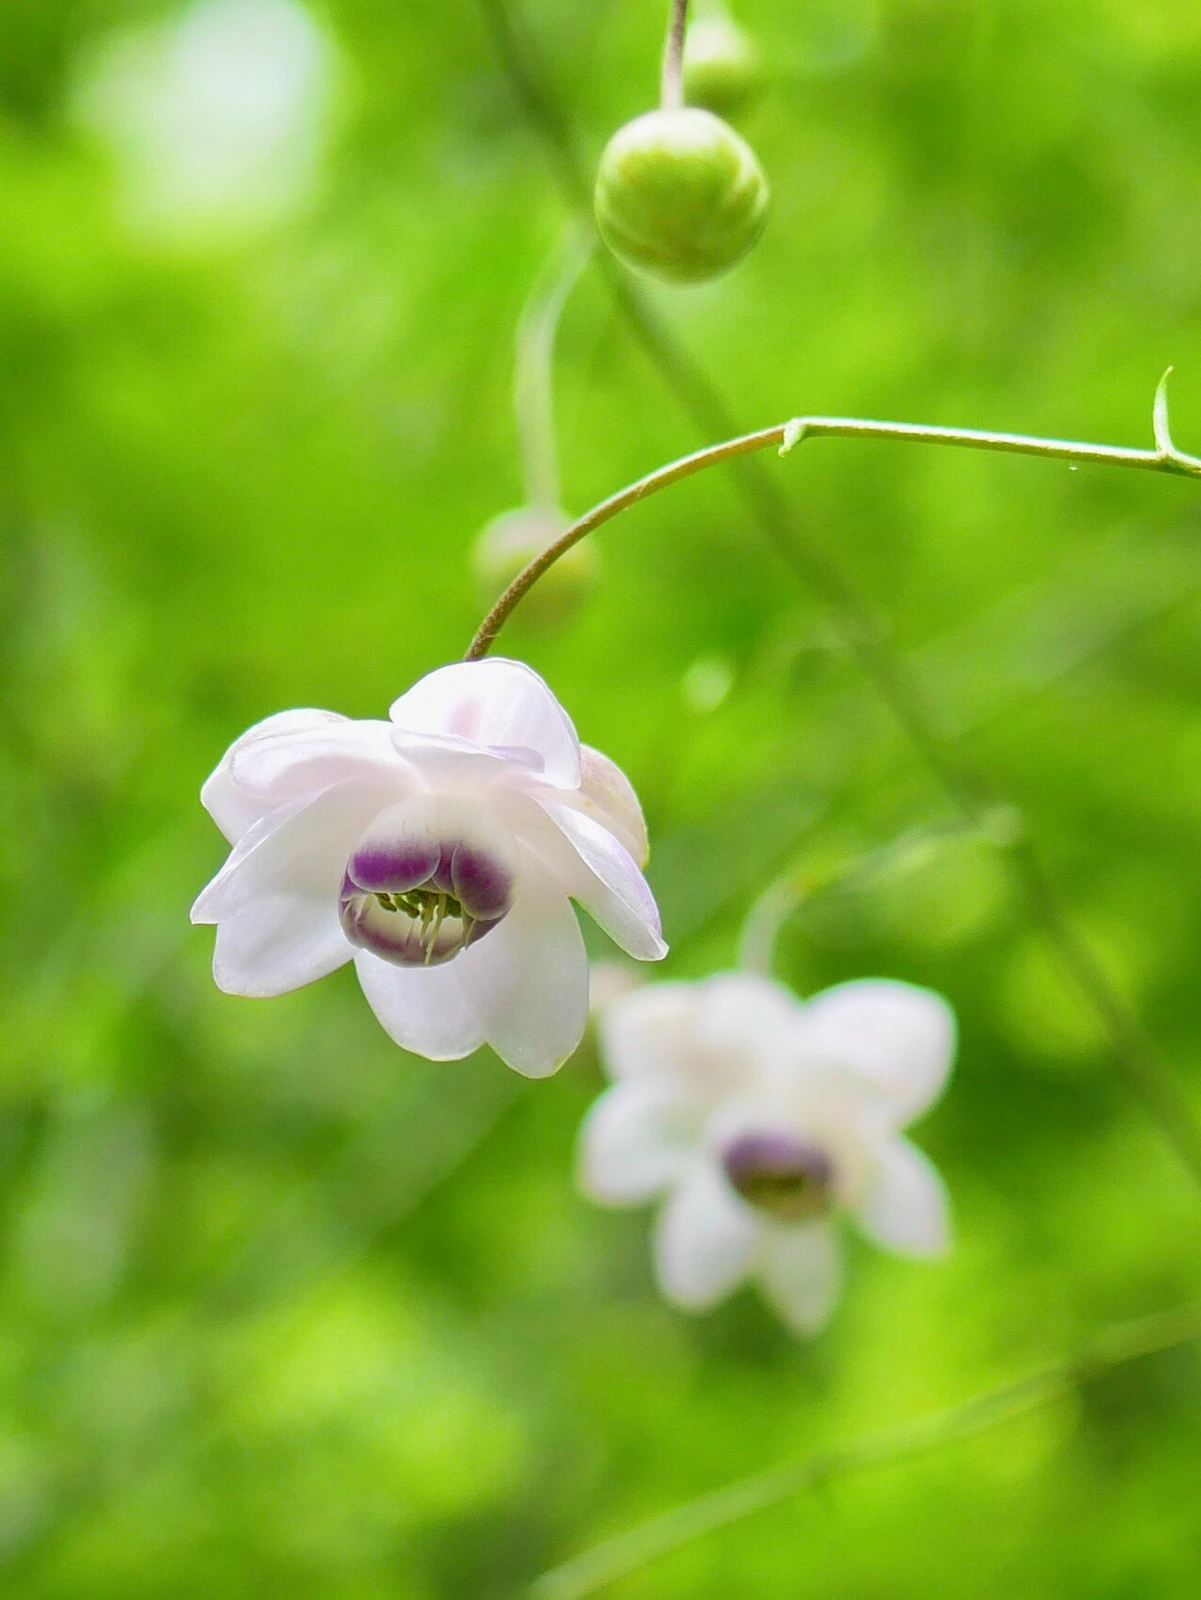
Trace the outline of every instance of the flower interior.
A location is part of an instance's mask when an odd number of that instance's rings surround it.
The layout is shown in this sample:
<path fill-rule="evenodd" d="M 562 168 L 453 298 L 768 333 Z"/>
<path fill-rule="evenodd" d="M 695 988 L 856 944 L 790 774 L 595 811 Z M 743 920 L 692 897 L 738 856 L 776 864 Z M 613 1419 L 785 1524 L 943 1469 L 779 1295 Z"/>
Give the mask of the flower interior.
<path fill-rule="evenodd" d="M 815 1218 L 827 1212 L 832 1201 L 834 1168 L 825 1151 L 784 1131 L 744 1133 L 733 1139 L 723 1151 L 722 1164 L 730 1184 L 747 1202 L 781 1220 L 800 1221 Z"/>
<path fill-rule="evenodd" d="M 518 851 L 514 839 L 502 825 L 471 803 L 423 795 L 380 812 L 360 839 L 347 862 L 340 897 L 341 924 L 351 942 L 399 966 L 430 966 L 447 962 L 499 925 L 512 906 L 518 880 Z"/>

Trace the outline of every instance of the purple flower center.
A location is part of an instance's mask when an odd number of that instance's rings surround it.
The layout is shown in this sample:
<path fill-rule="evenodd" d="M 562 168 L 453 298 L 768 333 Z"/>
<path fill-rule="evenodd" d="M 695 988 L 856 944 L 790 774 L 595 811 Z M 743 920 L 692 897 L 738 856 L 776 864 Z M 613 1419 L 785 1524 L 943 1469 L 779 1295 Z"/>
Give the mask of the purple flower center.
<path fill-rule="evenodd" d="M 782 1130 L 745 1133 L 732 1140 L 721 1157 L 727 1178 L 736 1191 L 751 1204 L 783 1220 L 798 1221 L 816 1218 L 828 1210 L 833 1200 L 834 1166 L 823 1149 Z"/>
<path fill-rule="evenodd" d="M 425 966 L 445 963 L 497 926 L 511 908 L 518 880 L 517 846 L 506 829 L 477 806 L 465 802 L 423 796 L 390 808 L 377 816 L 358 843 L 347 864 L 340 896 L 341 927 L 351 942 L 396 965 Z"/>

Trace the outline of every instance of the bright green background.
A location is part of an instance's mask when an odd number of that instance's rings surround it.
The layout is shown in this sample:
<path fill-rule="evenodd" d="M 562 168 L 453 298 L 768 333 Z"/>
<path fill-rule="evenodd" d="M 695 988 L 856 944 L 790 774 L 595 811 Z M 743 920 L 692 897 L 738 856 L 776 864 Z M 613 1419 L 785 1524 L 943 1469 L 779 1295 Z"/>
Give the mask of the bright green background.
<path fill-rule="evenodd" d="M 963 1049 L 950 1093 L 917 1134 L 951 1184 L 958 1243 L 944 1264 L 905 1264 L 858 1249 L 847 1297 L 826 1334 L 798 1345 L 747 1295 L 696 1321 L 664 1309 L 649 1284 L 645 1216 L 591 1210 L 571 1187 L 574 1129 L 601 1081 L 590 1044 L 555 1080 L 527 1087 L 489 1056 L 436 1067 L 402 1056 L 373 1022 L 349 972 L 269 1004 L 224 998 L 210 983 L 210 932 L 188 928 L 187 905 L 223 855 L 196 791 L 223 748 L 252 720 L 294 704 L 375 716 L 418 675 L 462 653 L 478 615 L 465 563 L 477 527 L 520 498 L 509 397 L 512 325 L 564 213 L 471 0 L 334 0 L 316 9 L 339 59 L 326 162 L 306 202 L 271 225 L 171 230 L 132 217 L 128 173 L 79 111 L 81 76 L 109 33 L 181 9 L 104 0 L 7 0 L 0 10 L 0 524 L 2 543 L 0 1145 L 0 1549 L 4 1594 L 53 1599 L 283 1595 L 349 1600 L 499 1598 L 602 1535 L 785 1455 L 961 1399 L 1071 1348 L 1098 1326 L 1198 1292 L 1201 1209 L 1179 1166 L 1112 1076 L 1104 1049 L 981 844 L 909 852 L 893 874 L 831 895 L 788 927 L 780 966 L 802 991 L 874 972 L 935 984 L 960 1011 Z M 1174 361 L 1176 434 L 1201 442 L 1201 13 L 1181 0 L 743 0 L 776 80 L 744 125 L 774 183 L 775 211 L 760 249 L 728 282 L 653 299 L 750 427 L 815 409 L 1145 443 L 1156 379 Z M 1189 482 L 891 445 L 815 442 L 770 467 L 823 546 L 878 609 L 945 722 L 1030 819 L 1068 902 L 1184 1077 L 1197 1086 L 1201 1021 L 1201 500 Z M 787 861 L 834 862 L 944 818 L 943 803 L 844 654 L 827 616 L 766 553 L 726 481 L 707 474 L 603 531 L 604 582 L 576 626 L 504 643 L 546 674 L 585 737 L 622 762 L 646 801 L 673 975 L 729 964 L 748 899 Z M 664 1560 L 613 1591 L 632 1597 L 808 1596 L 1127 1600 L 1198 1593 L 1201 1372 L 1192 1351 L 1143 1362 L 1032 1420 L 762 1516 Z M 562 327 L 559 414 L 566 500 L 575 510 L 700 442 L 589 275 Z M 528 0 L 528 23 L 589 154 L 654 95 L 663 5 L 646 0 Z M 709 657 L 733 670 L 733 691 L 716 711 L 689 709 L 683 676 Z"/>

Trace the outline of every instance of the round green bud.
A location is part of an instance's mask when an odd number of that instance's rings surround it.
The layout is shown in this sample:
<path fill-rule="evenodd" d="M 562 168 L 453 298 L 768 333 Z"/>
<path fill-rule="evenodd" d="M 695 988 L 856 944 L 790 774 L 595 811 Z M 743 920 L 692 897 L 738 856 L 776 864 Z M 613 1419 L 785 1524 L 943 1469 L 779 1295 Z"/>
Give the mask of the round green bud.
<path fill-rule="evenodd" d="M 758 49 L 749 34 L 725 16 L 701 17 L 691 25 L 686 35 L 683 54 L 683 83 L 685 103 L 701 107 L 725 117 L 736 115 L 754 98 L 762 84 L 762 66 Z"/>
<path fill-rule="evenodd" d="M 575 520 L 561 510 L 527 505 L 498 515 L 486 524 L 477 537 L 471 552 L 472 569 L 481 605 L 490 607 L 529 561 L 541 553 Z M 594 544 L 586 536 L 556 561 L 526 594 L 514 613 L 514 623 L 547 631 L 561 625 L 576 613 L 595 587 L 600 561 Z"/>
<path fill-rule="evenodd" d="M 648 112 L 618 130 L 602 153 L 593 199 L 598 227 L 606 243 L 626 264 L 670 283 L 687 284 L 703 283 L 731 269 L 756 243 L 765 225 L 769 202 L 768 183 L 750 146 L 722 120 L 705 110 L 691 107 Z"/>

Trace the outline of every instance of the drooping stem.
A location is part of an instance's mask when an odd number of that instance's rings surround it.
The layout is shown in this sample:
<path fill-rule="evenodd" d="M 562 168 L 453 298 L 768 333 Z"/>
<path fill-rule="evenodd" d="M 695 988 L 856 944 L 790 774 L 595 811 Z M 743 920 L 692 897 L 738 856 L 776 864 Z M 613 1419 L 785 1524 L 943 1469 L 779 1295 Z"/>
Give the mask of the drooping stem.
<path fill-rule="evenodd" d="M 868 607 L 801 524 L 773 478 L 750 452 L 727 457 L 732 477 L 762 535 L 803 583 L 828 604 L 852 655 L 961 816 L 969 821 L 998 801 L 966 764 L 957 746 L 941 735 L 903 665 Z M 1031 914 L 1057 951 L 1061 962 L 1104 1028 L 1116 1060 L 1147 1111 L 1201 1184 L 1201 1162 L 1191 1153 L 1201 1147 L 1195 1116 L 1175 1081 L 1104 972 L 1072 932 L 1040 865 L 1030 852 L 1020 860 Z M 589 213 L 591 189 L 570 118 L 548 86 L 512 0 L 479 0 L 513 90 L 531 124 L 541 135 L 565 199 L 583 215 Z M 737 425 L 729 406 L 706 373 L 677 341 L 608 251 L 601 251 L 596 260 L 618 308 L 641 347 L 699 430 L 711 438 L 736 434 Z M 1167 420 L 1166 387 L 1161 383 L 1153 418 L 1157 455 L 1172 450 Z M 1192 471 L 1182 460 L 1172 469 L 1157 460 L 1153 470 Z M 1146 1089 L 1152 1075 L 1159 1085 L 1153 1094 Z M 486 619 L 476 642 L 484 637 L 490 619 Z M 1013 445 L 997 443 L 985 448 L 1006 449 Z"/>
<path fill-rule="evenodd" d="M 617 1536 L 542 1576 L 532 1587 L 533 1600 L 582 1600 L 664 1554 L 803 1492 L 874 1467 L 914 1459 L 985 1432 L 1056 1401 L 1110 1371 L 1134 1360 L 1169 1350 L 1201 1338 L 1201 1306 L 1192 1305 L 1110 1329 L 1080 1355 L 948 1409 L 779 1466 L 709 1493 Z"/>
<path fill-rule="evenodd" d="M 677 109 L 683 105 L 683 53 L 689 0 L 672 0 L 661 73 L 660 104 L 662 109 Z"/>
<path fill-rule="evenodd" d="M 812 416 L 795 419 L 715 444 L 668 464 L 603 501 L 581 517 L 517 576 L 482 623 L 465 659 L 476 659 L 486 653 L 508 617 L 541 576 L 573 545 L 630 506 L 695 473 L 775 445 L 783 455 L 805 440 L 822 437 L 862 438 L 923 443 L 1128 467 L 1201 478 L 1201 461 L 1166 445 L 1145 449 L 1052 439 L 1008 433 L 852 418 Z"/>
<path fill-rule="evenodd" d="M 514 403 L 521 453 L 526 501 L 528 505 L 557 509 L 561 501 L 553 403 L 553 354 L 561 313 L 591 254 L 594 240 L 577 225 L 571 224 L 534 283 L 518 324 L 514 381 Z"/>

